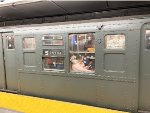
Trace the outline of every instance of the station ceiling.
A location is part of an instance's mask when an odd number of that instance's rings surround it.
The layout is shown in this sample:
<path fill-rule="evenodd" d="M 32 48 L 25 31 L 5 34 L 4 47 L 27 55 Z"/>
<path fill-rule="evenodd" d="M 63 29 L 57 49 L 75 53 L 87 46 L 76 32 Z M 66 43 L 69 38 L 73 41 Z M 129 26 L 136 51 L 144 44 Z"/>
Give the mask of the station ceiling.
<path fill-rule="evenodd" d="M 61 1 L 43 0 L 21 0 L 23 1 L 19 1 L 7 3 L 1 3 L 0 6 L 0 22 L 18 20 L 35 18 L 48 17 L 62 16 L 66 15 L 70 15 L 81 14 L 96 12 L 113 11 L 119 10 L 117 11 L 124 9 L 128 10 L 128 14 L 129 13 L 133 14 L 139 11 L 138 9 L 142 8 L 144 9 L 141 9 L 144 14 L 145 11 L 149 13 L 150 11 L 150 1 Z M 134 10 L 130 12 L 129 9 L 134 9 Z M 111 13 L 108 14 L 111 15 Z"/>

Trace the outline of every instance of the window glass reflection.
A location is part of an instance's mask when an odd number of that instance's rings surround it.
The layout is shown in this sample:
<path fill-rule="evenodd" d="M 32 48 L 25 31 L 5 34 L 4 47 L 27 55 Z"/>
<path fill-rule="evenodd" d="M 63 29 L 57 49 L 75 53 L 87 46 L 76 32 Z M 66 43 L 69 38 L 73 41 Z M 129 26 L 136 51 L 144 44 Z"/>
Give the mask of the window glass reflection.
<path fill-rule="evenodd" d="M 150 30 L 146 30 L 146 35 L 145 39 L 146 43 L 146 49 L 150 49 Z"/>
<path fill-rule="evenodd" d="M 106 35 L 105 38 L 105 48 L 108 49 L 125 49 L 125 36 L 123 35 Z"/>
<path fill-rule="evenodd" d="M 23 38 L 23 48 L 26 49 L 35 49 L 35 38 L 31 37 L 26 37 L 28 38 Z"/>
<path fill-rule="evenodd" d="M 46 70 L 56 70 L 54 69 L 59 70 L 64 70 L 64 58 L 58 57 L 46 57 L 48 58 L 44 57 L 43 57 L 42 61 L 43 59 L 43 69 Z"/>
<path fill-rule="evenodd" d="M 43 45 L 48 46 L 54 45 L 55 46 L 60 46 L 64 44 L 62 35 L 46 35 L 42 37 Z"/>

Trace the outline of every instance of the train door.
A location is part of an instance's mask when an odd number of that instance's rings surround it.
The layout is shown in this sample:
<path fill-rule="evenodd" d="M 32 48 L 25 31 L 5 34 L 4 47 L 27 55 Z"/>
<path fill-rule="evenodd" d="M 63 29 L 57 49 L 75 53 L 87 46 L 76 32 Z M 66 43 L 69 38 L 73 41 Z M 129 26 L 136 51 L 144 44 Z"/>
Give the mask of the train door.
<path fill-rule="evenodd" d="M 17 90 L 17 78 L 16 67 L 15 52 L 15 47 L 14 34 L 12 33 L 3 33 L 2 32 L 1 37 L 0 41 L 1 43 L 0 47 L 1 45 L 0 54 L 1 54 L 0 57 L 1 62 L 0 66 L 2 67 L 1 72 L 2 70 L 1 76 L 3 83 L 1 84 L 2 88 L 9 90 Z"/>
<path fill-rule="evenodd" d="M 6 89 L 6 84 L 5 75 L 4 66 L 4 62 L 3 49 L 3 42 L 1 34 L 0 36 L 0 89 Z"/>
<path fill-rule="evenodd" d="M 146 111 L 150 111 L 150 22 L 149 24 L 145 24 L 142 29 L 141 45 L 141 49 L 140 62 L 140 88 L 139 92 L 140 90 L 139 95 L 139 109 L 142 110 Z"/>
<path fill-rule="evenodd" d="M 139 44 L 138 42 L 140 38 L 139 35 L 139 31 L 134 28 L 136 27 L 132 26 L 131 25 L 131 30 L 125 29 L 128 28 L 128 24 L 122 27 L 119 23 L 117 27 L 117 25 L 111 25 L 103 28 L 99 35 L 100 37 L 97 41 L 97 47 L 99 51 L 99 52 L 96 53 L 96 58 L 99 58 L 99 64 L 97 63 L 96 67 L 102 78 L 103 76 L 105 80 L 106 78 L 106 81 L 102 81 L 98 83 L 100 87 L 98 91 L 99 95 L 98 100 L 98 105 L 101 106 L 108 106 L 108 107 L 112 106 L 112 108 L 132 111 L 136 111 L 138 106 L 137 103 L 138 94 L 138 89 L 137 85 L 138 85 L 137 81 L 139 69 L 138 63 L 139 59 Z M 122 30 L 120 29 L 123 28 Z"/>

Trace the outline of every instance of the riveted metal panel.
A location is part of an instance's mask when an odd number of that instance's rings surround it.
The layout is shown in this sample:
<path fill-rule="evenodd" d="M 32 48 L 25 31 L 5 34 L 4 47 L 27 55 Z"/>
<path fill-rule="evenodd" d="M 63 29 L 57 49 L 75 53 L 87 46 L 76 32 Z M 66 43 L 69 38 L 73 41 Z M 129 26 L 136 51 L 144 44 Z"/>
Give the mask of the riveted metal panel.
<path fill-rule="evenodd" d="M 107 71 L 111 70 L 114 71 L 125 71 L 125 65 L 124 67 L 125 59 L 125 55 L 121 53 L 110 53 L 112 54 L 109 53 L 107 54 L 105 54 L 104 57 L 104 69 Z"/>
<path fill-rule="evenodd" d="M 97 82 L 97 100 L 98 106 L 109 108 L 118 109 L 128 111 L 136 111 L 137 109 L 137 88 L 136 83 L 120 82 L 116 81 L 100 80 L 98 81 Z"/>
<path fill-rule="evenodd" d="M 34 73 L 24 73 L 20 72 L 20 88 L 22 93 L 25 94 L 30 94 L 30 95 L 46 97 L 48 98 L 59 99 L 67 101 L 81 103 L 93 105 L 96 105 L 96 80 L 72 77 L 64 77 L 63 75 L 61 76 L 51 74 L 53 73 L 45 74 L 39 74 L 41 75 Z M 34 78 L 34 83 L 33 81 Z"/>
<path fill-rule="evenodd" d="M 32 73 L 19 72 L 20 84 L 19 83 L 20 88 L 20 92 L 24 94 L 34 95 L 35 96 L 42 96 L 43 95 L 42 92 L 42 85 L 43 85 L 41 80 L 42 76 L 43 75 L 39 75 Z"/>
<path fill-rule="evenodd" d="M 93 105 L 96 105 L 96 83 L 94 79 L 89 79 L 73 77 L 55 76 L 45 75 L 44 77 L 44 74 L 42 79 L 43 89 L 43 95 L 50 98 L 56 98 L 73 102 L 82 103 Z M 86 76 L 85 74 L 84 76 Z"/>

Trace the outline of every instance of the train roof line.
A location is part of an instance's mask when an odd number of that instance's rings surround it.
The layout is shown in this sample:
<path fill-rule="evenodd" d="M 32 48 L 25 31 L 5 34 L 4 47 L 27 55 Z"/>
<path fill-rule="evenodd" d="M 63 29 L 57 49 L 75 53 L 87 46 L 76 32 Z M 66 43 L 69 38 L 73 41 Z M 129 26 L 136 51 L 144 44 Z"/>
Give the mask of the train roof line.
<path fill-rule="evenodd" d="M 122 26 L 129 24 L 136 25 L 136 23 L 140 23 L 138 25 L 140 26 L 145 23 L 148 22 L 150 22 L 150 15 L 145 15 L 143 18 L 143 15 L 138 15 L 136 16 L 132 16 L 121 18 L 123 17 L 116 17 L 112 19 L 108 18 L 104 19 L 98 19 L 78 21 L 63 22 L 53 23 L 34 24 L 32 25 L 23 25 L 11 26 L 1 27 L 0 32 L 6 32 L 10 31 L 11 33 L 12 29 L 14 31 L 23 31 L 25 32 L 30 30 L 34 30 L 38 31 L 36 30 L 48 29 L 52 31 L 53 30 L 60 30 L 64 29 L 63 31 L 67 30 L 68 29 L 75 29 L 79 27 L 82 28 L 86 28 L 88 31 L 88 27 L 90 27 L 91 30 L 101 26 L 102 25 L 106 26 L 113 25 L 118 25 L 118 27 L 120 26 L 124 27 Z M 28 29 L 25 28 L 29 27 L 28 28 Z M 41 27 L 42 25 L 42 29 Z M 106 20 L 108 21 L 105 21 Z"/>

